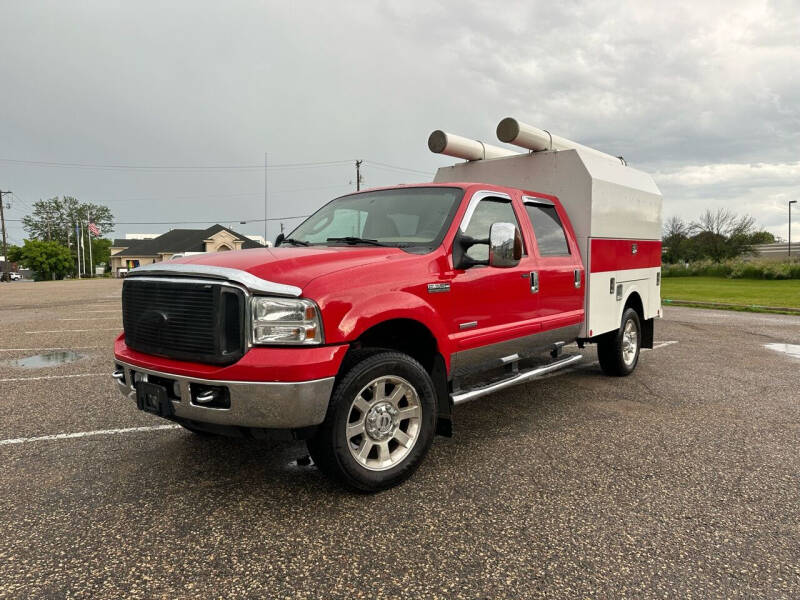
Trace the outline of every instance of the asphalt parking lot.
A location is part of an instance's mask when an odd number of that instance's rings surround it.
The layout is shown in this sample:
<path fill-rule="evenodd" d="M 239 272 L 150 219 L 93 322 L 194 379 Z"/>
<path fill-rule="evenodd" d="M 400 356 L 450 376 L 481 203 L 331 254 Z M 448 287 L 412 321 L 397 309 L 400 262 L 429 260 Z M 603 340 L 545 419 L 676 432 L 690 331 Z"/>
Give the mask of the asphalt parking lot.
<path fill-rule="evenodd" d="M 5 283 L 0 288 L 0 597 L 252 597 L 309 598 L 762 597 L 788 598 L 800 596 L 800 358 L 768 348 L 765 344 L 800 344 L 800 317 L 669 308 L 656 327 L 657 349 L 643 353 L 637 373 L 623 380 L 603 377 L 590 347 L 580 368 L 514 389 L 456 408 L 455 438 L 438 438 L 419 472 L 403 486 L 374 496 L 353 495 L 328 482 L 314 467 L 297 466 L 305 446 L 196 436 L 176 428 L 151 429 L 167 423 L 138 411 L 119 394 L 111 378 L 112 342 L 121 327 L 119 281 Z M 82 356 L 73 363 L 32 369 L 13 366 L 12 361 L 51 349 L 72 349 Z"/>

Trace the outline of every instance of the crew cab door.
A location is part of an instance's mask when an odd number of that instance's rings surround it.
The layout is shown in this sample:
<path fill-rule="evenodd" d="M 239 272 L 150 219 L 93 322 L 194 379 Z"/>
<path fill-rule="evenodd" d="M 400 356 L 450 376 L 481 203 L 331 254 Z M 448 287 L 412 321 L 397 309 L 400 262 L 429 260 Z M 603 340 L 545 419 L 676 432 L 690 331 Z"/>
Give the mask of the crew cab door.
<path fill-rule="evenodd" d="M 570 227 L 564 226 L 569 222 L 561 205 L 548 198 L 523 195 L 522 200 L 525 211 L 523 218 L 526 222 L 524 229 L 531 237 L 528 243 L 532 257 L 532 276 L 538 280 L 538 301 L 535 307 L 535 317 L 543 333 L 541 341 L 573 341 L 584 318 L 585 275 L 578 248 Z"/>
<path fill-rule="evenodd" d="M 539 326 L 535 321 L 537 298 L 531 290 L 530 274 L 533 262 L 523 248 L 523 256 L 518 265 L 513 267 L 476 266 L 452 270 L 449 292 L 431 299 L 441 313 L 445 315 L 454 352 L 452 366 L 455 371 L 496 366 L 515 353 L 514 341 L 539 331 Z M 488 238 L 491 225 L 499 222 L 512 223 L 520 230 L 521 206 L 507 194 L 498 192 L 480 191 L 473 195 L 459 227 L 462 234 L 478 239 Z M 467 256 L 477 261 L 488 260 L 488 245 L 478 243 L 466 251 Z"/>

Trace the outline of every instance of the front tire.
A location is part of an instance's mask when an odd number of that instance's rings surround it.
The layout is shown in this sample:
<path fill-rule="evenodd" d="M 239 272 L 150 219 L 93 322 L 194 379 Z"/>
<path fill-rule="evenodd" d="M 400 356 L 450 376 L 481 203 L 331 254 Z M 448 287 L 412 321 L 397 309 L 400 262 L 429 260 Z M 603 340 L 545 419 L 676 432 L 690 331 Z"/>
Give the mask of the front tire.
<path fill-rule="evenodd" d="M 637 312 L 631 308 L 627 308 L 623 313 L 619 330 L 608 333 L 599 340 L 597 349 L 600 366 L 605 374 L 612 376 L 628 376 L 634 371 L 638 363 L 641 347 L 641 323 Z"/>
<path fill-rule="evenodd" d="M 409 356 L 398 352 L 381 351 L 377 353 L 364 353 L 365 358 L 356 358 L 335 386 L 326 419 L 314 437 L 307 441 L 309 452 L 321 471 L 351 488 L 362 492 L 374 492 L 395 486 L 411 476 L 427 453 L 434 438 L 437 406 L 435 389 L 429 375 L 419 363 Z"/>

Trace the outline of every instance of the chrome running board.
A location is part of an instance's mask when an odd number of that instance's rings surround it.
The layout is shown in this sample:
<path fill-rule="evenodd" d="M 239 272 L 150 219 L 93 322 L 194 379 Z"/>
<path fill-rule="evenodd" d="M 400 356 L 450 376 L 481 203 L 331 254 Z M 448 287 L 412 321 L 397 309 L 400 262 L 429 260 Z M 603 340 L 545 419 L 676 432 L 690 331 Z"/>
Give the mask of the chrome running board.
<path fill-rule="evenodd" d="M 450 395 L 454 405 L 461 404 L 515 385 L 521 384 L 571 365 L 581 360 L 583 356 L 578 354 L 564 357 L 551 363 L 522 372 L 520 372 L 511 377 L 480 387 L 458 392 Z"/>

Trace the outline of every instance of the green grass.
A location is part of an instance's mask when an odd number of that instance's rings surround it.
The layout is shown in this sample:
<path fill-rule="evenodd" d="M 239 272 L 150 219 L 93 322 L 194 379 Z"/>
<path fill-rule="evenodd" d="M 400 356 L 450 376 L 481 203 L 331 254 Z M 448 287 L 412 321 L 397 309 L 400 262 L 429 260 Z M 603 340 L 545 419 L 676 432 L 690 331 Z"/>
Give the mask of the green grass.
<path fill-rule="evenodd" d="M 800 280 L 773 280 L 731 279 L 711 277 L 664 277 L 662 281 L 662 300 L 667 304 L 666 300 L 727 303 L 748 306 L 755 305 L 777 307 L 800 308 Z"/>

